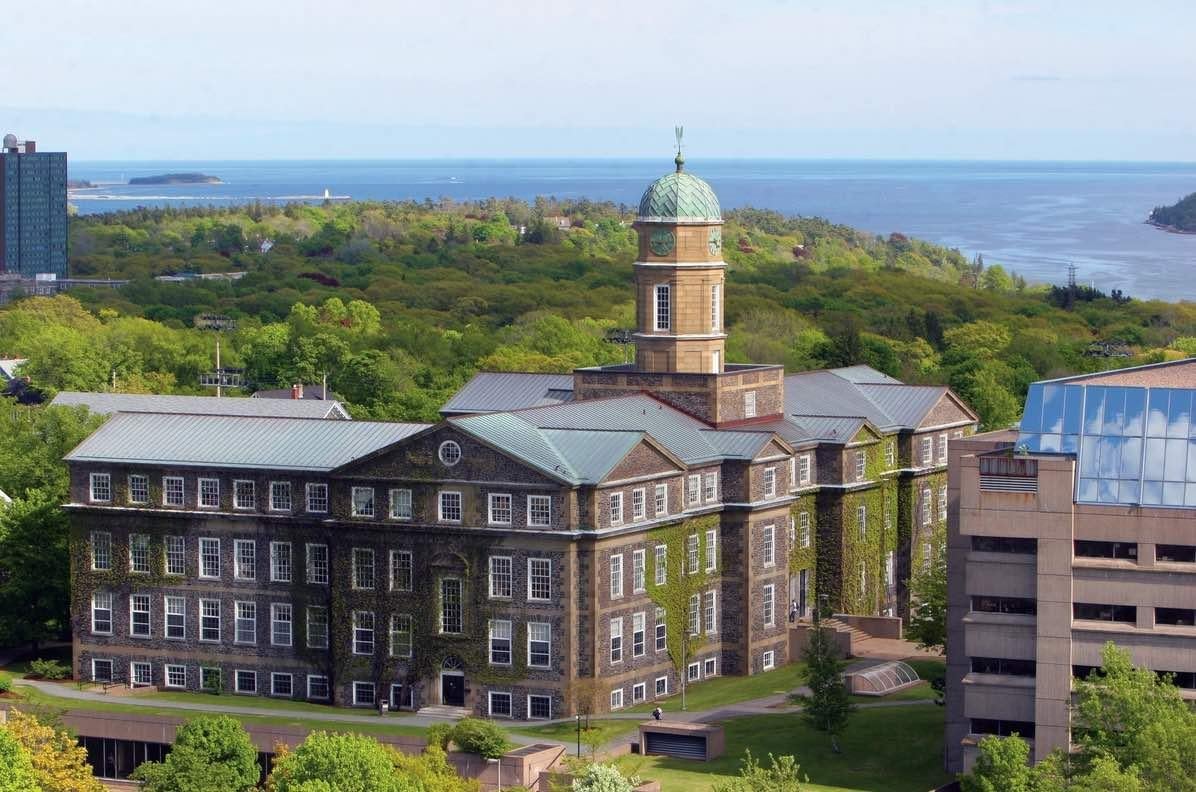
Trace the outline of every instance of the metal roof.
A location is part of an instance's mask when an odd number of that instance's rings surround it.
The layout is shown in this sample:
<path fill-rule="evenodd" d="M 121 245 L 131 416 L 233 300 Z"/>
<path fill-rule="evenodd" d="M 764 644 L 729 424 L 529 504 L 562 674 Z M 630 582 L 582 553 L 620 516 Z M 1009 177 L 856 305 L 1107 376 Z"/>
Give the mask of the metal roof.
<path fill-rule="evenodd" d="M 851 441 L 865 424 L 865 419 L 861 417 L 823 416 L 797 415 L 799 416 L 788 416 L 787 420 L 798 426 L 809 438 L 821 441 L 837 443 L 846 443 Z"/>
<path fill-rule="evenodd" d="M 921 386 L 898 384 L 858 384 L 860 391 L 890 417 L 895 424 L 910 428 L 917 427 L 948 390 L 943 386 Z"/>
<path fill-rule="evenodd" d="M 839 369 L 821 370 L 788 375 L 785 379 L 785 409 L 787 416 L 807 416 L 796 420 L 806 421 L 808 417 L 827 418 L 865 418 L 879 430 L 886 431 L 916 428 L 948 389 L 942 386 L 907 385 L 867 366 L 858 365 Z M 824 437 L 825 428 L 815 431 L 815 436 Z"/>
<path fill-rule="evenodd" d="M 572 401 L 573 396 L 573 374 L 551 374 L 508 372 L 480 372 L 461 388 L 440 410 L 443 415 L 505 411 Z"/>
<path fill-rule="evenodd" d="M 348 413 L 339 402 L 312 400 L 257 399 L 245 397 L 224 397 L 220 398 L 201 396 L 130 394 L 64 391 L 57 394 L 50 404 L 60 406 L 85 406 L 93 413 L 106 415 L 119 412 L 158 413 L 268 417 L 349 419 Z"/>
<path fill-rule="evenodd" d="M 869 366 L 861 364 L 828 370 L 833 374 L 856 384 L 870 383 L 877 384 L 903 384 L 898 380 Z"/>
<path fill-rule="evenodd" d="M 117 413 L 65 457 L 68 461 L 264 469 L 325 472 L 401 440 L 426 428 L 427 424 L 316 420 L 312 419 L 148 413 Z"/>

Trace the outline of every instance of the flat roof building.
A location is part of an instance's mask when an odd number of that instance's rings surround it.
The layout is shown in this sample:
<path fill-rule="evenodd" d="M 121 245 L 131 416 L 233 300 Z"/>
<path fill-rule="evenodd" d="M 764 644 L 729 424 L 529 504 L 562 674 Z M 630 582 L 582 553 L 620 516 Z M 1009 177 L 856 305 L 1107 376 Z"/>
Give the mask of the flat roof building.
<path fill-rule="evenodd" d="M 15 135 L 6 134 L 0 146 L 0 273 L 16 274 L 28 278 L 48 274 L 64 279 L 67 275 L 67 153 L 38 152 L 34 141 L 19 142 Z"/>
<path fill-rule="evenodd" d="M 949 772 L 970 769 L 980 736 L 1017 733 L 1031 742 L 1035 761 L 1068 744 L 1073 681 L 1100 665 L 1102 646 L 1111 641 L 1131 652 L 1134 663 L 1171 674 L 1186 698 L 1196 699 L 1196 421 L 1192 420 L 1196 386 L 1196 360 L 1185 360 L 1036 383 L 1029 388 L 1020 429 L 975 436 L 951 445 L 949 472 L 947 692 L 946 752 Z"/>

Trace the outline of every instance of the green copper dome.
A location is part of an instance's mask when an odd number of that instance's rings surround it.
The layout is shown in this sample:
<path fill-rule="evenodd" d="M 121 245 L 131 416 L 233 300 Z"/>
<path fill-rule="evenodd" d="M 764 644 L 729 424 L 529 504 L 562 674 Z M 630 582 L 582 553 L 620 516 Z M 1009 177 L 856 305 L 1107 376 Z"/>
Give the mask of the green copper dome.
<path fill-rule="evenodd" d="M 678 154 L 676 171 L 660 178 L 651 184 L 643 194 L 639 205 L 638 220 L 642 222 L 684 223 L 689 222 L 699 223 L 722 222 L 719 202 L 712 188 L 704 180 L 683 171 L 684 160 Z"/>

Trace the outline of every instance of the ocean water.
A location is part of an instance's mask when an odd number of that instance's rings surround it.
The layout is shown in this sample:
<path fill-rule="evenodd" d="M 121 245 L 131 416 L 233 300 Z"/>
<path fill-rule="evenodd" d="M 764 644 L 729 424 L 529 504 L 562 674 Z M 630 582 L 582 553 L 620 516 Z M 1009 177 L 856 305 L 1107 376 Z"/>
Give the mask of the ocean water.
<path fill-rule="evenodd" d="M 1034 281 L 1063 283 L 1069 263 L 1076 265 L 1079 279 L 1107 291 L 1118 287 L 1131 296 L 1196 300 L 1196 236 L 1166 233 L 1144 223 L 1151 209 L 1196 191 L 1196 163 L 1016 162 L 793 160 L 693 160 L 686 167 L 711 182 L 724 207 L 756 206 L 793 214 L 817 216 L 879 234 L 898 232 L 959 249 L 970 257 L 978 253 Z M 71 201 L 83 213 L 114 211 L 139 206 L 229 205 L 249 201 L 321 201 L 326 191 L 336 200 L 453 198 L 463 200 L 494 196 L 588 198 L 635 205 L 648 182 L 673 168 L 668 158 L 657 160 L 350 160 L 306 161 L 70 162 L 70 178 L 90 180 L 98 187 L 72 193 Z M 128 177 L 194 170 L 222 178 L 222 185 L 128 186 Z"/>

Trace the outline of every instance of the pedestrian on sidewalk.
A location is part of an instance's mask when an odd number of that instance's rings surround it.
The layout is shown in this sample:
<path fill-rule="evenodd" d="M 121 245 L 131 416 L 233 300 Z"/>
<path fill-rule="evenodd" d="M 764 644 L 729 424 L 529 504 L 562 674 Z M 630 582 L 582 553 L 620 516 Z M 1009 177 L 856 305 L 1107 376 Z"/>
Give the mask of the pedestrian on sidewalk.
<path fill-rule="evenodd" d="M 653 718 L 658 721 L 662 720 L 663 714 L 662 708 L 658 705 L 653 711 L 652 714 Z"/>

